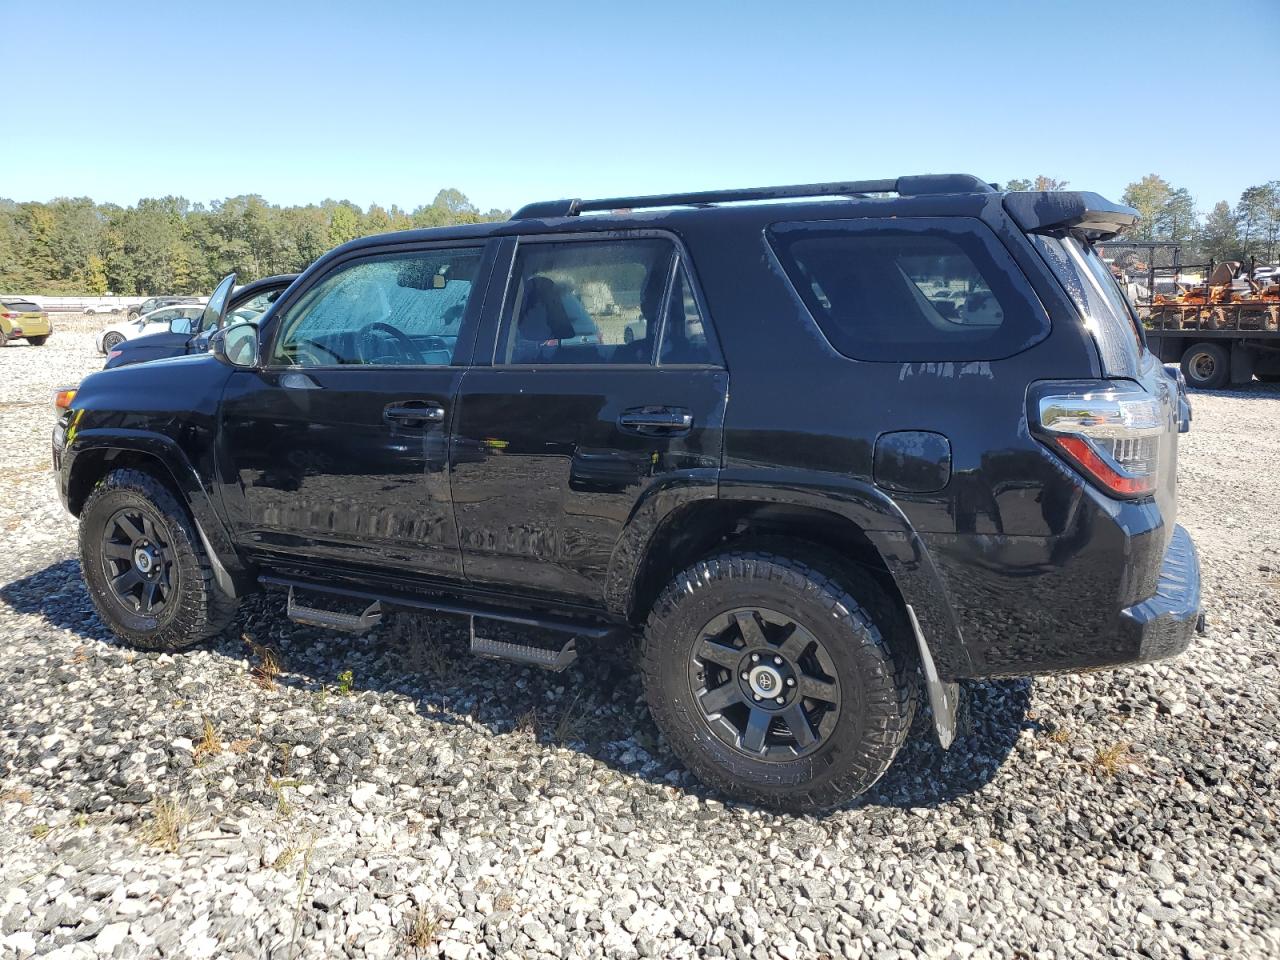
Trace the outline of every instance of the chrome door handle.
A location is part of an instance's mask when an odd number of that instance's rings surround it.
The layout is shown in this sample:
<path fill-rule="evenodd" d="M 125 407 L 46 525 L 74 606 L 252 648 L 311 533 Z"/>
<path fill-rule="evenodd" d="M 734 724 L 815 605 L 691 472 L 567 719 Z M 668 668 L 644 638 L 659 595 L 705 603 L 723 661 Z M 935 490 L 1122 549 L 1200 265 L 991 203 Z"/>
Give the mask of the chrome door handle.
<path fill-rule="evenodd" d="M 656 407 L 654 408 L 637 408 L 625 411 L 618 417 L 618 426 L 626 431 L 650 435 L 659 435 L 688 432 L 693 426 L 693 415 L 686 410 L 676 408 Z"/>
<path fill-rule="evenodd" d="M 384 419 L 388 421 L 404 422 L 408 421 L 413 422 L 422 421 L 434 423 L 444 422 L 445 410 L 440 404 L 432 403 L 422 403 L 418 405 L 411 403 L 388 405 L 384 410 Z"/>

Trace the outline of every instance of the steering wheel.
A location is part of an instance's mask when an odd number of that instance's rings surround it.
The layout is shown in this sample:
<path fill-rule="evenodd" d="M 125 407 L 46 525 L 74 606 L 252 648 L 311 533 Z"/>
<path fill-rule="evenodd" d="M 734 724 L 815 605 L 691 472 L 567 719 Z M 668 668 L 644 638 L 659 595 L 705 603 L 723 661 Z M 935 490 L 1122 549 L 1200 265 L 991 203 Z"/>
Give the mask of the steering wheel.
<path fill-rule="evenodd" d="M 356 348 L 362 363 L 372 363 L 375 359 L 366 353 L 366 346 L 371 344 L 375 333 L 384 334 L 395 346 L 402 363 L 412 365 L 420 365 L 423 359 L 411 339 L 400 330 L 386 322 L 376 321 L 365 325 L 356 335 Z"/>

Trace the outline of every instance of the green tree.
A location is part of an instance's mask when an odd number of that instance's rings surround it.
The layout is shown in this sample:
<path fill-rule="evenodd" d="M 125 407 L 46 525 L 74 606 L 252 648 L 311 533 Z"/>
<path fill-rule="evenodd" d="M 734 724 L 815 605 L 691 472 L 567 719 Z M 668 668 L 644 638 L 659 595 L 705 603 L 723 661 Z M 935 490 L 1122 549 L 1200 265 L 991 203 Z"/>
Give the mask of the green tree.
<path fill-rule="evenodd" d="M 330 245 L 336 246 L 358 237 L 362 235 L 362 214 L 359 208 L 347 201 L 343 201 L 333 205 L 330 211 L 328 232 Z"/>
<path fill-rule="evenodd" d="M 1012 179 L 1005 185 L 1005 189 L 1011 191 L 1060 191 L 1068 188 L 1068 182 L 1043 175 L 1038 175 L 1034 180 L 1022 179 Z"/>
<path fill-rule="evenodd" d="M 105 262 L 102 257 L 95 253 L 88 256 L 83 283 L 83 288 L 85 292 L 97 295 L 106 295 L 110 289 L 108 281 Z"/>
<path fill-rule="evenodd" d="M 1139 181 L 1130 184 L 1125 188 L 1122 199 L 1125 204 L 1137 210 L 1140 216 L 1140 221 L 1126 232 L 1127 237 L 1134 240 L 1151 241 L 1165 239 L 1159 235 L 1161 214 L 1172 193 L 1171 185 L 1157 174 L 1148 174 Z"/>
<path fill-rule="evenodd" d="M 1227 201 L 1218 201 L 1206 217 L 1200 232 L 1199 245 L 1203 255 L 1216 261 L 1238 259 L 1240 252 L 1235 217 Z"/>

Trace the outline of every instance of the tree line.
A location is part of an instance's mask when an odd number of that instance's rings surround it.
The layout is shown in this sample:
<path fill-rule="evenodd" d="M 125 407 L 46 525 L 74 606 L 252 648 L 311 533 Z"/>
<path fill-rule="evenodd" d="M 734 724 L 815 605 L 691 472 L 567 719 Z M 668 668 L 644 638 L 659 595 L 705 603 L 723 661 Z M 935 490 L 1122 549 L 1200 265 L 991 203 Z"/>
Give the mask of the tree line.
<path fill-rule="evenodd" d="M 1157 174 L 1149 174 L 1127 185 L 1122 195 L 1122 202 L 1138 211 L 1142 218 L 1122 237 L 1129 240 L 1177 242 L 1182 246 L 1181 263 L 1233 260 L 1246 262 L 1253 258 L 1260 263 L 1275 263 L 1280 256 L 1280 179 L 1245 189 L 1235 204 L 1220 199 L 1207 213 L 1198 212 L 1196 201 L 1186 188 L 1176 187 Z M 1059 190 L 1068 188 L 1067 182 L 1041 175 L 1033 180 L 1012 180 L 1005 187 L 1010 190 Z"/>
<path fill-rule="evenodd" d="M 235 270 L 243 282 L 274 274 L 299 272 L 330 248 L 354 238 L 396 230 L 507 219 L 509 212 L 493 209 L 483 213 L 457 189 L 441 189 L 432 203 L 407 212 L 394 205 L 388 209 L 375 204 L 365 209 L 345 200 L 298 206 L 273 206 L 257 195 L 237 196 L 206 205 L 175 196 L 141 199 L 134 207 L 95 203 L 91 198 L 60 198 L 44 203 L 0 199 L 0 292 L 45 295 L 131 295 L 208 293 L 222 276 Z"/>
<path fill-rule="evenodd" d="M 300 271 L 327 250 L 352 238 L 395 230 L 506 219 L 510 213 L 494 209 L 484 213 L 457 189 L 442 189 L 431 203 L 409 211 L 375 204 L 365 209 L 345 200 L 298 206 L 274 206 L 256 194 L 229 198 L 206 205 L 179 197 L 147 198 L 130 207 L 96 203 L 88 198 L 60 198 L 44 203 L 0 199 L 0 292 L 34 294 L 139 295 L 161 293 L 207 293 L 223 275 L 235 270 L 244 282 L 268 275 Z M 1180 242 L 1183 263 L 1230 260 L 1274 262 L 1280 257 L 1280 179 L 1247 188 L 1234 204 L 1222 199 L 1203 215 L 1189 192 L 1152 173 L 1126 186 L 1121 199 L 1143 217 L 1126 235 L 1129 240 Z M 1041 176 L 1009 181 L 1010 190 L 1062 190 L 1068 182 Z"/>

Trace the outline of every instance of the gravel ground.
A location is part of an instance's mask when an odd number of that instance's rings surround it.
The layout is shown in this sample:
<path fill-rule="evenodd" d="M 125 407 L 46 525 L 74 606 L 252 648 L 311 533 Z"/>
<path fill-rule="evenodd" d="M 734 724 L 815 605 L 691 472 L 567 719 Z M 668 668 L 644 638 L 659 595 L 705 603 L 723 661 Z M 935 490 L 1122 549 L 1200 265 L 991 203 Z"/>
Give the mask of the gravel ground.
<path fill-rule="evenodd" d="M 50 390 L 99 366 L 85 323 L 63 322 L 48 346 L 0 349 L 1 499 L 0 628 L 0 956 L 483 957 L 1229 957 L 1280 955 L 1277 645 L 1280 640 L 1280 391 L 1272 388 L 1196 396 L 1194 431 L 1183 440 L 1181 518 L 1201 547 L 1209 628 L 1190 653 L 1170 663 L 1092 675 L 970 685 L 973 728 L 950 752 L 913 742 L 872 793 L 824 819 L 781 816 L 723 803 L 691 782 L 657 738 L 624 651 L 557 675 L 467 657 L 459 622 L 403 616 L 360 640 L 289 624 L 277 595 L 247 601 L 240 625 L 220 642 L 177 656 L 136 654 L 116 644 L 91 611 L 74 558 L 74 522 L 62 513 L 47 472 Z"/>

